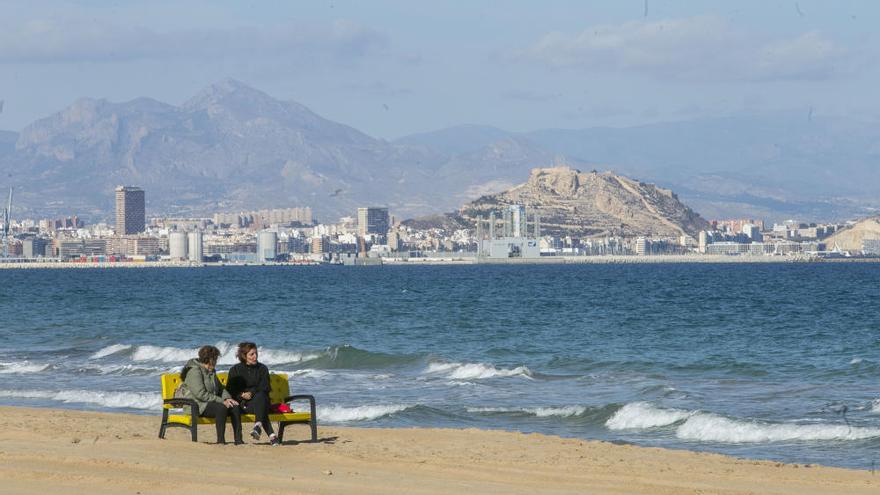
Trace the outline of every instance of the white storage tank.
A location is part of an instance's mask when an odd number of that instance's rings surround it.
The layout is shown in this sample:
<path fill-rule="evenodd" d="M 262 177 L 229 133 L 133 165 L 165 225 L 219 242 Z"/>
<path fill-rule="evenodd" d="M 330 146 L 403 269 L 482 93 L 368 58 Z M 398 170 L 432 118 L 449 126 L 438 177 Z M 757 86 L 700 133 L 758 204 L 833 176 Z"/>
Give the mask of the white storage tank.
<path fill-rule="evenodd" d="M 257 262 L 268 261 L 274 261 L 277 255 L 277 233 L 273 231 L 262 231 L 258 234 L 257 247 Z"/>
<path fill-rule="evenodd" d="M 169 254 L 172 261 L 178 261 L 187 259 L 187 237 L 185 232 L 173 232 L 169 234 Z"/>
<path fill-rule="evenodd" d="M 203 259 L 203 245 L 202 232 L 198 231 L 193 231 L 188 234 L 188 257 L 190 261 L 201 262 Z"/>

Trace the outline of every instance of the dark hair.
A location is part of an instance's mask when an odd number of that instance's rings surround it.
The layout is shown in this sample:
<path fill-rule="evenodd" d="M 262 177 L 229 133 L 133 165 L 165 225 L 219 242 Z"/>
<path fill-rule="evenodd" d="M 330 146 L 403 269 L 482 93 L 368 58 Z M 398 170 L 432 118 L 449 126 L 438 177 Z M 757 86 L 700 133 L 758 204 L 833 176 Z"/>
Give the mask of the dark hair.
<path fill-rule="evenodd" d="M 207 345 L 200 348 L 198 352 L 198 361 L 203 364 L 207 364 L 212 362 L 216 362 L 220 355 L 220 352 L 218 348 L 214 346 Z"/>
<path fill-rule="evenodd" d="M 257 349 L 257 345 L 252 342 L 242 342 L 238 345 L 237 356 L 238 360 L 242 363 L 246 363 L 246 356 L 248 352 L 253 349 Z"/>
<path fill-rule="evenodd" d="M 206 346 L 202 346 L 198 351 L 198 356 L 197 361 L 203 364 L 206 364 L 212 362 L 216 362 L 220 355 L 219 349 L 213 346 L 208 345 Z M 185 364 L 181 372 L 181 380 L 185 380 L 190 368 Z"/>

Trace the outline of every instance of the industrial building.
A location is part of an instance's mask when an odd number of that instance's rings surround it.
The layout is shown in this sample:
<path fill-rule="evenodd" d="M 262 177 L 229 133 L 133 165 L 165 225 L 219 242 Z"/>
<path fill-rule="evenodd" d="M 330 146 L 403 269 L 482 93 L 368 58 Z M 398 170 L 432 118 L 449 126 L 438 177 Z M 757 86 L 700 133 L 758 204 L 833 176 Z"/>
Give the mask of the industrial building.
<path fill-rule="evenodd" d="M 521 205 L 510 205 L 502 211 L 502 217 L 499 233 L 495 211 L 491 212 L 488 219 L 477 218 L 477 259 L 485 261 L 517 258 L 530 259 L 540 258 L 540 217 L 536 212 L 532 216 L 532 236 L 528 236 L 529 232 L 529 212 L 527 208 Z"/>

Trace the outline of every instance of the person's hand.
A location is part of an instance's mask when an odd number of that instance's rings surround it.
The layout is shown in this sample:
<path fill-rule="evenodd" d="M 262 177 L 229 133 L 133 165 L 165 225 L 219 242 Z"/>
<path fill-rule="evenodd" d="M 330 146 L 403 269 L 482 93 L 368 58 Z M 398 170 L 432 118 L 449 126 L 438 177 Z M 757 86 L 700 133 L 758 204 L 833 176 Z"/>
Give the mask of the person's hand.
<path fill-rule="evenodd" d="M 246 392 L 244 392 L 240 395 L 243 400 L 250 400 L 253 396 L 252 392 L 248 391 Z"/>
<path fill-rule="evenodd" d="M 231 408 L 238 405 L 240 404 L 236 401 L 232 399 L 225 399 L 223 403 L 227 408 Z"/>

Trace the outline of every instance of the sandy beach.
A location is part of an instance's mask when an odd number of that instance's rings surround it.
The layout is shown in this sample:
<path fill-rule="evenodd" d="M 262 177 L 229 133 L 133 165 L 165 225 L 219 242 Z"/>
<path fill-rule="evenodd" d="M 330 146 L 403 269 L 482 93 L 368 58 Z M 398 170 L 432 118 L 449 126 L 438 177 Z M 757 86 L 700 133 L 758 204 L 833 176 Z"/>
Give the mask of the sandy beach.
<path fill-rule="evenodd" d="M 214 440 L 213 426 L 200 426 L 200 443 L 191 443 L 184 429 L 171 430 L 166 440 L 157 439 L 158 417 L 137 415 L 10 407 L 1 407 L 0 416 L 0 493 L 116 494 L 204 493 L 221 494 L 293 494 L 304 493 L 377 494 L 502 493 L 545 494 L 591 493 L 596 494 L 876 494 L 880 488 L 880 479 L 871 472 L 738 459 L 722 456 L 499 431 L 430 429 L 383 429 L 320 427 L 321 444 L 296 443 L 307 435 L 304 427 L 290 429 L 284 446 L 274 447 L 247 438 L 247 446 L 220 446 L 207 443 Z"/>

